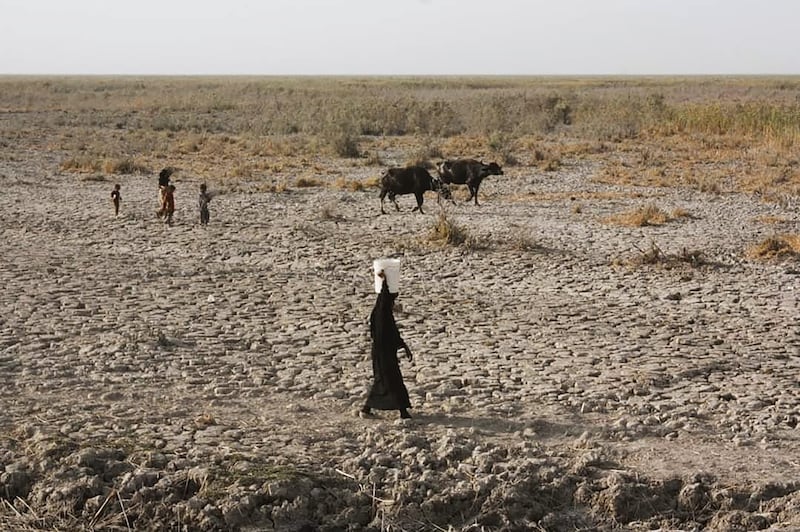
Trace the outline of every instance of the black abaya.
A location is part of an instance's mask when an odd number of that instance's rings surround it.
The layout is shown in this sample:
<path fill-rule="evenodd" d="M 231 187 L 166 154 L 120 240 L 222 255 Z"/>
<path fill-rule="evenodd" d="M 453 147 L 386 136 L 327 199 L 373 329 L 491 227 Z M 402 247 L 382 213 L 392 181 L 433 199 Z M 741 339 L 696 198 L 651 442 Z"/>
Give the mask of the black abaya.
<path fill-rule="evenodd" d="M 389 292 L 386 280 L 384 278 L 382 288 L 370 317 L 370 330 L 372 341 L 371 353 L 374 377 L 374 381 L 365 405 L 366 409 L 373 408 L 380 410 L 404 410 L 410 407 L 410 401 L 399 366 L 397 351 L 402 348 L 411 357 L 410 351 L 401 337 L 393 315 L 393 305 L 396 295 Z"/>

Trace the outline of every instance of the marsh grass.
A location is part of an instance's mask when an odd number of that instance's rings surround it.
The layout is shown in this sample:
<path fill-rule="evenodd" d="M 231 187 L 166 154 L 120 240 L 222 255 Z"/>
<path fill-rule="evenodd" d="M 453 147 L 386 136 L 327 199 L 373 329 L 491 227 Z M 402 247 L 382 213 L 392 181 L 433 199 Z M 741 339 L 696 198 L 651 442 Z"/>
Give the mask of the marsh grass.
<path fill-rule="evenodd" d="M 30 138 L 36 140 L 61 157 L 61 170 L 80 174 L 106 171 L 106 161 L 119 168 L 113 173 L 140 172 L 161 167 L 164 160 L 173 161 L 199 177 L 222 175 L 232 179 L 250 179 L 262 170 L 251 158 L 268 159 L 264 167 L 282 170 L 304 166 L 302 161 L 323 156 L 383 167 L 381 151 L 391 146 L 406 145 L 397 160 L 429 161 L 439 158 L 468 157 L 498 160 L 504 165 L 529 164 L 551 172 L 576 159 L 592 158 L 601 162 L 597 180 L 609 183 L 655 186 L 687 186 L 711 193 L 749 191 L 780 199 L 800 192 L 800 166 L 797 155 L 800 132 L 799 77 L 620 77 L 596 78 L 540 77 L 377 77 L 373 78 L 325 77 L 28 77 L 0 76 L 0 109 L 11 113 L 2 132 L 5 157 L 23 157 Z M 136 169 L 115 163 L 131 159 Z M 380 149 L 372 139 L 382 139 Z"/>

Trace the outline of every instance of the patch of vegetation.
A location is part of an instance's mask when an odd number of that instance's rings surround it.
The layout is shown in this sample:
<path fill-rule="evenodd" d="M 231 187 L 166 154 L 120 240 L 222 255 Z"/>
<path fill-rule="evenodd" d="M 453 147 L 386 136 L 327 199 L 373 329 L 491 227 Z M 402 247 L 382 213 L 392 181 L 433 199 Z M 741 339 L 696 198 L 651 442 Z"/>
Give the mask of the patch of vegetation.
<path fill-rule="evenodd" d="M 81 156 L 77 156 L 69 157 L 61 161 L 59 168 L 63 171 L 75 173 L 97 173 L 103 170 L 102 161 L 87 155 L 83 155 Z"/>
<path fill-rule="evenodd" d="M 364 187 L 371 188 L 379 188 L 381 185 L 381 181 L 380 176 L 375 176 L 373 177 L 367 178 L 362 181 Z"/>
<path fill-rule="evenodd" d="M 319 214 L 319 219 L 323 221 L 333 221 L 338 222 L 346 220 L 336 209 L 334 205 L 330 204 L 326 204 L 321 207 Z"/>
<path fill-rule="evenodd" d="M 430 228 L 427 238 L 428 242 L 438 245 L 446 245 L 465 248 L 471 250 L 484 249 L 488 246 L 485 241 L 473 235 L 463 226 L 448 215 L 446 210 L 441 209 L 435 221 Z"/>
<path fill-rule="evenodd" d="M 786 259 L 795 259 L 800 258 L 800 234 L 786 234 L 771 236 L 756 244 L 747 248 L 745 255 L 750 259 L 761 260 Z"/>
<path fill-rule="evenodd" d="M 501 161 L 500 165 L 514 166 L 520 163 L 514 154 L 517 142 L 515 138 L 508 133 L 500 132 L 493 132 L 488 139 L 488 146 L 492 151 Z"/>
<path fill-rule="evenodd" d="M 637 254 L 632 257 L 615 260 L 615 264 L 633 267 L 652 266 L 660 266 L 669 269 L 684 266 L 697 267 L 709 264 L 704 257 L 703 252 L 698 250 L 690 251 L 684 248 L 677 254 L 664 252 L 655 242 L 651 242 L 650 247 L 646 249 L 641 249 L 636 246 Z"/>
<path fill-rule="evenodd" d="M 295 182 L 295 186 L 299 188 L 304 188 L 319 187 L 323 185 L 323 182 L 318 179 L 314 178 L 302 177 L 298 177 Z"/>
<path fill-rule="evenodd" d="M 353 192 L 357 192 L 365 190 L 365 184 L 361 181 L 353 179 L 348 179 L 344 176 L 340 176 L 334 183 L 334 186 L 339 189 L 346 190 Z"/>
<path fill-rule="evenodd" d="M 121 159 L 112 159 L 104 161 L 104 171 L 109 174 L 120 174 L 124 175 L 133 174 L 145 174 L 150 173 L 150 169 L 146 166 L 137 162 L 133 159 L 129 158 L 123 158 Z"/>
<path fill-rule="evenodd" d="M 444 157 L 441 147 L 437 141 L 429 137 L 424 137 L 417 148 L 410 153 L 405 163 L 406 166 L 420 166 L 430 170 L 436 166 L 431 160 L 443 159 Z"/>
<path fill-rule="evenodd" d="M 647 226 L 662 225 L 671 220 L 670 216 L 660 208 L 653 204 L 649 204 L 631 211 L 625 212 L 606 218 L 604 222 L 616 225 L 634 227 L 642 227 Z"/>
<path fill-rule="evenodd" d="M 344 127 L 330 132 L 325 135 L 325 141 L 335 155 L 345 158 L 356 158 L 361 157 L 361 152 L 359 148 L 359 141 L 357 136 L 349 132 Z"/>
<path fill-rule="evenodd" d="M 258 157 L 288 159 L 264 162 L 270 168 L 293 168 L 324 153 L 337 158 L 358 158 L 366 165 L 384 166 L 378 151 L 389 147 L 375 138 L 408 136 L 388 143 L 416 146 L 405 151 L 414 162 L 446 157 L 497 158 L 507 166 L 532 154 L 534 164 L 544 171 L 558 170 L 568 159 L 595 158 L 607 166 L 596 179 L 608 183 L 656 186 L 685 186 L 711 193 L 753 191 L 782 203 L 796 197 L 800 184 L 800 168 L 796 155 L 800 132 L 800 107 L 795 94 L 796 80 L 784 78 L 691 77 L 580 79 L 523 77 L 470 79 L 457 77 L 395 78 L 198 78 L 102 79 L 87 77 L 40 79 L 8 77 L 0 79 L 0 108 L 16 111 L 34 108 L 42 111 L 4 141 L 7 153 L 26 138 L 27 131 L 48 130 L 47 148 L 62 154 L 61 170 L 77 173 L 132 173 L 160 167 L 166 158 L 200 178 L 224 176 L 247 179 L 261 167 L 251 159 Z M 137 154 L 135 161 L 126 162 L 130 154 Z"/>
<path fill-rule="evenodd" d="M 81 181 L 90 182 L 103 182 L 107 181 L 106 175 L 100 174 L 87 174 L 80 177 Z"/>

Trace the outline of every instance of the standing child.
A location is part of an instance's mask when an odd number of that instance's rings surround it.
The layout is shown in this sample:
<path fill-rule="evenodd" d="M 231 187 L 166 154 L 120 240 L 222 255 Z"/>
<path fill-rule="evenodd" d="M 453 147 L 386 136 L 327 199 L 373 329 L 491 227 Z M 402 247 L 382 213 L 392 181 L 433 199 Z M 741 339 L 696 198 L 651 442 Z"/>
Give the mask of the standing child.
<path fill-rule="evenodd" d="M 211 194 L 207 192 L 207 187 L 205 183 L 200 185 L 199 199 L 198 200 L 200 215 L 200 221 L 201 225 L 207 225 L 209 221 L 210 215 L 208 205 L 211 200 Z"/>
<path fill-rule="evenodd" d="M 175 208 L 174 192 L 176 188 L 173 184 L 166 187 L 164 197 L 164 214 L 166 218 L 165 223 L 172 225 L 172 220 Z"/>
<path fill-rule="evenodd" d="M 165 198 L 167 190 L 170 185 L 170 178 L 174 171 L 172 168 L 167 167 L 161 170 L 159 174 L 158 184 L 159 186 L 159 209 L 156 214 L 160 218 L 166 214 L 166 209 Z"/>
<path fill-rule="evenodd" d="M 111 198 L 114 206 L 115 212 L 115 216 L 118 216 L 121 199 L 121 194 L 120 190 L 121 188 L 120 184 L 116 184 L 114 188 L 111 193 Z"/>

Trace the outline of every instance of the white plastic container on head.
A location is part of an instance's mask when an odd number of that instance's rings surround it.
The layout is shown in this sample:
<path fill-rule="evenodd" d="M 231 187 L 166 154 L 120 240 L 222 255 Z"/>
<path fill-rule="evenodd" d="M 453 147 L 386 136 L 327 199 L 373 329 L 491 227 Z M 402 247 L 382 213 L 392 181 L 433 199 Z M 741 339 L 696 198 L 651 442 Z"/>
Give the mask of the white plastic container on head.
<path fill-rule="evenodd" d="M 400 263 L 400 259 L 383 258 L 374 260 L 373 264 L 374 274 L 374 284 L 376 294 L 381 292 L 383 280 L 377 273 L 384 272 L 390 293 L 399 293 Z"/>

